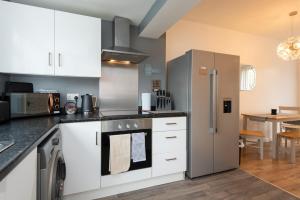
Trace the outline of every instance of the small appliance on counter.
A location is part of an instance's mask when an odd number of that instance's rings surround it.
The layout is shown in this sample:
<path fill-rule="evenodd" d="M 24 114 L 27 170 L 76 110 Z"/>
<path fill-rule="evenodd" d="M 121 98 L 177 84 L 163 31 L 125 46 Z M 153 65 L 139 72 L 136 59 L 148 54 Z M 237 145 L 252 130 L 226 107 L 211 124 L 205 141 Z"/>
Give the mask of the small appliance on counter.
<path fill-rule="evenodd" d="M 33 84 L 31 83 L 19 82 L 15 82 L 7 81 L 5 84 L 5 93 L 33 93 Z"/>
<path fill-rule="evenodd" d="M 93 110 L 93 100 L 92 95 L 88 94 L 84 94 L 86 95 L 82 95 L 81 98 L 82 98 L 81 107 L 82 113 L 88 113 L 93 112 L 94 108 Z"/>
<path fill-rule="evenodd" d="M 158 91 L 154 91 L 152 94 L 151 100 L 152 108 L 151 110 L 158 110 L 156 111 L 163 110 L 171 110 L 172 108 L 172 101 L 170 95 L 170 93 L 165 90 L 156 90 Z"/>
<path fill-rule="evenodd" d="M 40 92 L 33 92 L 33 83 L 13 82 L 6 82 L 5 87 L 5 95 L 8 96 L 10 108 L 10 118 L 18 118 L 38 116 L 49 115 L 60 114 L 60 94 L 55 91 L 44 90 Z"/>
<path fill-rule="evenodd" d="M 65 109 L 65 113 L 69 115 L 71 114 L 75 114 L 77 111 L 77 107 L 75 102 L 67 102 L 64 107 Z"/>
<path fill-rule="evenodd" d="M 68 101 L 66 104 L 65 102 L 64 110 L 65 108 L 65 113 L 68 114 L 68 115 L 77 113 L 78 109 L 78 96 L 76 96 L 75 95 L 74 100 Z"/>
<path fill-rule="evenodd" d="M 11 93 L 9 94 L 8 94 L 10 98 L 10 104 L 11 118 L 29 117 L 36 116 L 49 115 L 60 114 L 60 94 L 58 93 Z"/>
<path fill-rule="evenodd" d="M 10 118 L 10 111 L 9 102 L 7 101 L 0 101 L 0 123 L 3 123 L 9 120 Z"/>

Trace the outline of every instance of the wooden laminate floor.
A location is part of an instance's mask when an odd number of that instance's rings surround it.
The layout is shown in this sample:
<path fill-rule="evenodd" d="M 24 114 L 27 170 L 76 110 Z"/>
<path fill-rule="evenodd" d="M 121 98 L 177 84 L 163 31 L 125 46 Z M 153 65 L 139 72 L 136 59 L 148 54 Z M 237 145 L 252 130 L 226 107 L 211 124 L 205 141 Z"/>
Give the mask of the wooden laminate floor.
<path fill-rule="evenodd" d="M 245 171 L 256 176 L 265 181 L 273 184 L 278 187 L 283 189 L 299 197 L 300 200 L 300 151 L 299 146 L 296 155 L 297 156 L 296 160 L 296 164 L 289 164 L 288 162 L 289 154 L 283 152 L 285 151 L 280 151 L 279 160 L 271 160 L 271 143 L 264 143 L 264 160 L 259 160 L 258 149 L 250 147 L 246 148 L 246 150 L 242 154 L 241 164 L 240 168 Z"/>
<path fill-rule="evenodd" d="M 175 200 L 217 200 L 221 199 L 228 200 L 233 199 L 244 200 L 248 199 L 259 200 L 293 200 L 297 198 L 251 175 L 241 170 L 235 170 L 195 179 L 182 181 L 153 187 L 132 192 L 111 196 L 100 200 L 166 200 L 170 199 Z"/>

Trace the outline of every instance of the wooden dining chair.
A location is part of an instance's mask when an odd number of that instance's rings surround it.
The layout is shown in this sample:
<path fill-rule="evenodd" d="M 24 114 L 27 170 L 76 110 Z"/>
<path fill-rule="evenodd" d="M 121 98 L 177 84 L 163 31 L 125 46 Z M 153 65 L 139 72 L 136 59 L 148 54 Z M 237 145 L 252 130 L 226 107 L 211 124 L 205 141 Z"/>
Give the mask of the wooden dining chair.
<path fill-rule="evenodd" d="M 290 163 L 295 164 L 296 162 L 296 147 L 295 145 L 296 141 L 300 139 L 300 132 L 298 131 L 294 132 L 282 132 L 277 135 L 277 145 L 278 145 L 276 149 L 277 149 L 277 153 L 276 151 L 277 156 L 276 157 L 278 158 L 279 151 L 281 146 L 280 145 L 281 138 L 283 138 L 287 140 L 290 140 L 291 145 L 290 148 Z"/>
<path fill-rule="evenodd" d="M 287 122 L 281 122 L 280 125 L 280 132 L 291 132 L 300 131 L 300 125 L 297 125 L 291 124 Z M 300 114 L 300 107 L 284 106 L 279 106 L 279 114 Z M 287 147 L 287 140 L 289 140 L 285 137 L 281 137 L 285 140 L 285 147 Z M 280 139 L 279 141 L 281 141 Z"/>
<path fill-rule="evenodd" d="M 260 159 L 263 160 L 263 156 L 264 148 L 263 150 L 264 144 L 264 136 L 263 132 L 259 131 L 247 130 L 240 130 L 240 136 L 243 140 L 245 147 L 247 146 L 247 139 L 256 139 L 259 143 L 259 147 Z"/>

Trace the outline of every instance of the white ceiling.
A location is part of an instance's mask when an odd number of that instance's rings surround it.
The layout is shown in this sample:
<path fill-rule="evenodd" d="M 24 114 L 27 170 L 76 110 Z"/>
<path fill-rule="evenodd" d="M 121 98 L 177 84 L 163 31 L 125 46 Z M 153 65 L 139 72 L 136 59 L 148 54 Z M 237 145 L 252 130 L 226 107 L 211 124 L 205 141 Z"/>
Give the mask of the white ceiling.
<path fill-rule="evenodd" d="M 92 16 L 99 17 L 106 20 L 112 21 L 114 16 L 118 16 L 125 17 L 130 19 L 134 25 L 139 25 L 139 24 L 148 12 L 152 6 L 155 0 L 12 0 L 10 1 L 15 2 L 32 5 L 64 11 L 76 13 L 86 15 Z"/>
<path fill-rule="evenodd" d="M 300 35 L 300 0 L 204 0 L 191 10 L 184 18 L 185 19 L 230 29 L 248 33 L 261 35 L 277 39 L 284 39 L 288 37 L 290 33 L 290 23 L 291 19 L 288 15 L 290 11 L 298 10 L 298 15 L 294 17 L 294 27 L 296 35 Z"/>

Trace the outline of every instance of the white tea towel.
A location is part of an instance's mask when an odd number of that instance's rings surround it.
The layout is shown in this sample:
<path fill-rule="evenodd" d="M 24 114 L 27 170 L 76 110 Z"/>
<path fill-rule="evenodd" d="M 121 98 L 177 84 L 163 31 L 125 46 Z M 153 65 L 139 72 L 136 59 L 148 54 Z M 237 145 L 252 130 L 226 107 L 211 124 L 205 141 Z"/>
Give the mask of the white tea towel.
<path fill-rule="evenodd" d="M 132 139 L 132 148 L 131 155 L 133 162 L 139 162 L 144 161 L 146 160 L 146 156 L 145 139 L 145 133 L 143 132 L 139 133 L 132 133 L 131 137 Z"/>
<path fill-rule="evenodd" d="M 130 167 L 130 161 L 131 163 L 130 154 L 131 147 L 130 142 L 130 134 L 123 134 L 121 135 L 111 135 L 109 136 L 110 142 L 110 146 L 109 165 L 109 170 L 111 174 L 116 174 L 128 171 Z"/>

